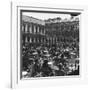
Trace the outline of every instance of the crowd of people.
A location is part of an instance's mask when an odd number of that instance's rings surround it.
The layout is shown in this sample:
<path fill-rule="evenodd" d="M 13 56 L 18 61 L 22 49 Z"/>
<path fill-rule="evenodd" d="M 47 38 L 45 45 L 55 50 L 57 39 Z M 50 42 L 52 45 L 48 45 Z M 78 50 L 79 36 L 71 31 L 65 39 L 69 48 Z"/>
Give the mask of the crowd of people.
<path fill-rule="evenodd" d="M 79 75 L 79 44 L 75 42 L 71 43 L 66 43 L 68 44 L 61 43 L 61 45 L 60 46 L 52 45 L 46 46 L 48 45 L 39 44 L 41 45 L 36 45 L 26 44 L 22 46 L 22 61 L 23 59 L 22 64 L 22 77 L 26 78 L 35 77 L 42 77 L 57 76 L 64 76 L 75 75 Z"/>

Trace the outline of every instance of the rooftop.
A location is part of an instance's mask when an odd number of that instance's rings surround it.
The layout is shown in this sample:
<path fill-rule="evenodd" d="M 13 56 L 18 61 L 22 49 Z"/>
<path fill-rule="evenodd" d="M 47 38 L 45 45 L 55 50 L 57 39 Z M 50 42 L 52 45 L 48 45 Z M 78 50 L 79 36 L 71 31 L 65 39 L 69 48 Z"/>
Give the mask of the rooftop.
<path fill-rule="evenodd" d="M 45 22 L 43 20 L 32 17 L 28 16 L 22 15 L 22 20 L 26 22 L 30 22 L 31 24 L 31 22 L 36 24 L 45 25 Z"/>

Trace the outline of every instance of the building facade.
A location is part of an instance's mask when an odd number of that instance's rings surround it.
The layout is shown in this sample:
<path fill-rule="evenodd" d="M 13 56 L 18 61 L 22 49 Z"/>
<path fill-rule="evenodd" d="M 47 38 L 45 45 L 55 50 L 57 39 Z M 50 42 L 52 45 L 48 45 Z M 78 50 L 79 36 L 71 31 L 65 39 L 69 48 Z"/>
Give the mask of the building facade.
<path fill-rule="evenodd" d="M 45 25 L 44 21 L 31 17 L 26 16 L 22 16 L 22 42 L 25 44 L 40 44 L 45 43 Z"/>
<path fill-rule="evenodd" d="M 48 20 L 42 20 L 27 16 L 22 16 L 22 43 L 24 44 L 39 45 L 43 44 L 44 45 L 50 45 L 48 46 L 56 45 L 60 45 L 61 42 L 73 42 L 73 40 L 78 40 L 79 38 L 79 20 L 63 21 L 59 21 L 61 20 L 60 17 L 58 22 L 57 19 L 58 21 L 57 17 L 55 21 L 55 18 L 53 21 L 52 19 Z"/>

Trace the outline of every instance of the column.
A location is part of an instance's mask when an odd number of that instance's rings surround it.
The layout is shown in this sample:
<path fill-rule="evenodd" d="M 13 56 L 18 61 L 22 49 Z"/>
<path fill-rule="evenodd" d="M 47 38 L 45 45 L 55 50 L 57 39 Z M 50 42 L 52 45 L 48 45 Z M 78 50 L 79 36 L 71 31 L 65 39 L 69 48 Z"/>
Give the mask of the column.
<path fill-rule="evenodd" d="M 32 30 L 31 28 L 32 32 L 33 34 L 34 32 L 34 27 L 32 23 L 31 26 Z"/>
<path fill-rule="evenodd" d="M 25 43 L 29 42 L 28 41 L 28 38 L 26 36 L 25 38 Z"/>
<path fill-rule="evenodd" d="M 42 31 L 42 26 L 40 29 L 40 34 L 42 35 L 43 34 Z"/>
<path fill-rule="evenodd" d="M 34 33 L 36 33 L 36 26 L 34 24 Z"/>
<path fill-rule="evenodd" d="M 36 35 L 37 33 L 37 25 L 36 27 Z"/>
<path fill-rule="evenodd" d="M 39 38 L 37 38 L 37 42 L 39 43 Z"/>
<path fill-rule="evenodd" d="M 38 25 L 37 33 L 39 33 L 39 27 Z"/>
<path fill-rule="evenodd" d="M 41 42 L 42 44 L 43 42 L 43 38 L 40 38 Z"/>
<path fill-rule="evenodd" d="M 25 31 L 27 34 L 28 30 L 28 25 L 26 23 L 25 27 Z"/>
<path fill-rule="evenodd" d="M 31 23 L 29 27 L 29 32 L 32 33 L 32 28 Z"/>
<path fill-rule="evenodd" d="M 55 44 L 55 36 L 53 39 L 53 44 Z"/>
<path fill-rule="evenodd" d="M 29 42 L 31 43 L 32 41 L 30 36 Z"/>
<path fill-rule="evenodd" d="M 45 36 L 45 28 L 43 32 L 44 34 Z"/>
<path fill-rule="evenodd" d="M 22 25 L 22 32 L 24 32 L 24 25 Z"/>
<path fill-rule="evenodd" d="M 33 41 L 35 44 L 36 39 L 35 41 L 35 37 Z"/>

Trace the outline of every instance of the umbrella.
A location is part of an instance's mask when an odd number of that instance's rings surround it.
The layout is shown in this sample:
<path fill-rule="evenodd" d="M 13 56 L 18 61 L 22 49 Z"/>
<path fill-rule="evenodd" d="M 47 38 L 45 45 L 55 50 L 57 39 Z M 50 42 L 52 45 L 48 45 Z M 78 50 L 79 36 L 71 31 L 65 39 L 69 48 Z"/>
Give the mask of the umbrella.
<path fill-rule="evenodd" d="M 53 66 L 53 61 L 47 63 L 50 65 L 51 69 L 55 70 L 59 70 L 58 66 L 54 65 Z"/>
<path fill-rule="evenodd" d="M 50 54 L 47 54 L 43 56 L 50 57 Z"/>
<path fill-rule="evenodd" d="M 31 53 L 34 55 L 39 54 L 37 52 L 33 52 L 35 53 Z"/>

